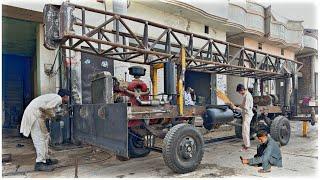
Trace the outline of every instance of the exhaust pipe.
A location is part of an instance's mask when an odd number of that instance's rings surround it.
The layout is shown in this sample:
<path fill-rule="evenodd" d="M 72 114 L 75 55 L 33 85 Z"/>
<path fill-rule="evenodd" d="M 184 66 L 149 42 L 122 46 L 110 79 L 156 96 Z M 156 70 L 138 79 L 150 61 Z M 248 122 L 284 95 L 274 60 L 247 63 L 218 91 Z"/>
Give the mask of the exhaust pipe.
<path fill-rule="evenodd" d="M 141 106 L 155 106 L 164 105 L 165 103 L 165 101 L 155 100 L 150 100 L 144 101 L 139 98 L 141 97 L 136 97 L 136 99 L 139 103 Z"/>

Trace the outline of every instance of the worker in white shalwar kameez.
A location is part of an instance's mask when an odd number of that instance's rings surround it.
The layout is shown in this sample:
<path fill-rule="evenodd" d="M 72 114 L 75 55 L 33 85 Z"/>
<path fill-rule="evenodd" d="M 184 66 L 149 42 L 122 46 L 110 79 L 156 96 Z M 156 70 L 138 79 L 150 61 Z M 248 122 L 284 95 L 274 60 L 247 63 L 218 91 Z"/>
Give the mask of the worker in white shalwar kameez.
<path fill-rule="evenodd" d="M 70 94 L 66 89 L 60 89 L 58 94 L 48 94 L 42 95 L 32 100 L 25 110 L 21 122 L 20 133 L 27 137 L 31 134 L 31 137 L 33 141 L 36 152 L 36 158 L 35 171 L 50 171 L 54 170 L 52 165 L 58 163 L 58 160 L 54 159 L 50 159 L 48 155 L 48 147 L 50 135 L 46 126 L 46 121 L 51 118 L 55 117 L 57 108 L 63 103 L 68 103 Z"/>
<path fill-rule="evenodd" d="M 253 106 L 253 98 L 251 94 L 248 90 L 246 90 L 243 84 L 238 84 L 236 90 L 243 98 L 241 105 L 238 107 L 234 106 L 233 109 L 236 109 L 241 110 L 242 114 L 242 136 L 244 144 L 241 150 L 242 151 L 247 151 L 247 150 L 250 146 L 250 124 L 252 119 L 254 115 L 253 110 L 252 112 Z"/>
<path fill-rule="evenodd" d="M 193 102 L 191 94 L 193 91 L 194 90 L 190 87 L 189 86 L 185 92 L 184 90 L 184 101 L 186 106 L 195 105 L 194 100 Z"/>

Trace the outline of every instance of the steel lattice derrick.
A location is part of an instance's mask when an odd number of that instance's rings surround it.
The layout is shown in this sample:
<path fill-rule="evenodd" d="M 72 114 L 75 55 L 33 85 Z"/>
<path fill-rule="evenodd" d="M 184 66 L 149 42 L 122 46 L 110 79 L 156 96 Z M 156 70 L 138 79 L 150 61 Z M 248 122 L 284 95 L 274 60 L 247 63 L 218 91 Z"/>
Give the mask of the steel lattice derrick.
<path fill-rule="evenodd" d="M 169 61 L 175 61 L 178 63 L 180 47 L 186 47 L 186 52 L 187 70 L 209 73 L 213 73 L 255 78 L 264 79 L 264 80 L 288 77 L 296 73 L 302 68 L 303 64 L 297 61 L 269 54 L 261 51 L 248 48 L 235 44 L 218 40 L 205 36 L 181 30 L 138 18 L 113 13 L 68 3 L 64 3 L 60 6 L 52 5 L 48 5 L 44 8 L 45 20 L 46 47 L 53 49 L 59 46 L 63 48 L 92 54 L 104 57 L 108 59 L 149 65 Z M 105 16 L 104 21 L 100 22 L 87 21 L 89 15 Z M 58 26 L 49 22 L 55 17 L 59 22 Z M 230 49 L 237 50 L 236 53 L 230 54 Z M 55 33 L 60 35 L 58 36 L 51 35 Z M 81 48 L 85 45 L 88 48 Z M 50 32 L 54 30 L 58 32 Z"/>

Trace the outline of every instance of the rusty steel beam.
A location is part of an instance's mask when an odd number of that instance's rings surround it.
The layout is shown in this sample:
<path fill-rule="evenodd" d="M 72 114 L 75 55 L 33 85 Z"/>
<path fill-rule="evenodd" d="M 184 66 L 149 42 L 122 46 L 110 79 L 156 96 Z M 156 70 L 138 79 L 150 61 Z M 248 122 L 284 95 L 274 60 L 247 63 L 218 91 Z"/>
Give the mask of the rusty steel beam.
<path fill-rule="evenodd" d="M 106 11 L 104 11 L 88 7 L 70 3 L 70 5 L 72 5 L 76 7 L 74 8 L 80 9 L 84 8 L 85 10 L 98 13 L 107 15 L 112 16 L 118 16 L 122 18 L 123 19 L 125 19 L 138 22 L 144 24 L 146 23 L 144 22 L 148 22 L 149 25 L 154 26 L 160 28 L 167 29 L 171 29 L 172 31 L 187 35 L 192 35 L 195 37 L 202 39 L 208 40 L 213 39 L 202 35 L 196 34 L 171 27 L 157 23 L 134 17 L 129 16 L 125 15 L 121 15 L 119 14 Z M 228 45 L 235 47 L 242 48 L 243 46 L 231 43 L 228 43 L 224 41 L 214 39 L 213 41 L 217 43 Z M 249 48 L 244 48 L 247 50 L 251 51 L 255 51 L 259 53 L 259 54 L 268 55 L 270 55 L 267 53 L 262 51 Z M 285 60 L 291 61 L 296 63 L 299 64 L 303 64 L 299 62 L 291 59 L 282 58 Z M 277 56 L 271 55 L 272 56 L 276 57 Z"/>
<path fill-rule="evenodd" d="M 166 34 L 168 30 L 167 29 L 162 32 L 162 34 L 156 39 L 149 39 L 149 42 L 152 42 L 149 49 L 151 49 L 153 50 L 155 45 L 159 44 L 164 45 L 167 43 L 159 40 Z M 235 60 L 239 60 L 238 56 L 243 49 L 240 49 L 234 56 L 230 55 L 227 57 L 231 58 L 229 57 L 233 58 L 227 63 L 230 63 L 234 61 Z M 176 41 L 179 43 L 177 44 L 171 42 L 171 46 L 176 48 L 180 48 L 181 47 L 181 43 L 180 41 Z M 109 30 L 101 28 L 102 33 L 103 32 L 106 32 L 112 34 L 116 34 L 116 31 L 112 30 Z M 128 33 L 123 32 L 119 32 L 120 36 L 131 38 L 130 34 Z M 146 37 L 143 36 L 137 35 L 136 35 L 139 40 L 141 40 Z M 86 24 L 84 25 L 88 28 L 95 28 L 95 26 L 94 26 Z M 212 52 L 212 50 L 211 50 L 212 53 L 210 54 L 217 56 L 217 54 L 220 58 L 221 54 Z M 177 36 L 173 33 L 175 32 L 171 32 L 171 33 L 176 40 L 177 40 Z M 104 33 L 101 34 L 106 38 L 106 40 L 110 41 L 110 39 L 106 37 Z M 199 51 L 199 49 L 198 48 L 194 48 L 191 50 L 195 51 Z M 186 52 L 189 57 L 191 57 L 192 56 L 187 50 Z M 76 21 L 75 25 L 82 25 L 81 23 L 77 22 Z M 211 52 L 210 51 L 210 50 L 206 51 L 201 51 L 205 53 Z M 250 60 L 243 59 L 246 61 L 250 62 Z M 226 56 L 230 53 L 228 53 L 224 56 Z M 270 55 L 268 56 L 272 57 L 274 56 Z M 212 43 L 208 44 L 211 45 Z M 219 61 L 221 62 L 220 59 Z M 208 59 L 210 59 L 209 57 Z"/>
<path fill-rule="evenodd" d="M 187 69 L 190 70 L 214 73 L 228 74 L 249 77 L 253 76 L 258 78 L 279 77 L 287 77 L 286 73 L 295 73 L 300 70 L 303 64 L 297 61 L 276 56 L 257 50 L 248 48 L 235 44 L 218 40 L 205 36 L 181 30 L 138 18 L 104 11 L 69 3 L 63 3 L 64 8 L 71 7 L 80 12 L 80 22 L 74 21 L 70 22 L 70 27 L 62 28 L 62 40 L 57 39 L 55 42 L 59 43 L 62 48 L 84 51 L 79 46 L 84 43 L 89 45 L 88 52 L 115 60 L 148 64 L 163 62 L 176 58 L 180 58 L 176 51 L 182 46 L 187 47 L 186 55 Z M 86 12 L 101 14 L 105 16 L 105 22 L 95 25 L 86 24 Z M 150 29 L 156 28 L 163 32 L 157 37 L 150 37 Z M 120 41 L 120 38 L 129 38 L 135 42 L 128 45 Z M 69 32 L 69 29 L 73 29 L 73 26 L 78 26 L 83 30 L 80 34 L 76 32 Z M 74 16 L 73 11 L 63 11 L 62 17 L 70 17 Z M 230 48 L 239 48 L 239 51 L 233 56 L 229 55 Z M 189 36 L 189 40 L 188 44 L 183 44 L 184 40 L 180 39 L 179 36 Z M 201 41 L 200 48 L 193 47 L 196 40 Z M 115 27 L 108 29 L 106 25 L 112 22 L 115 22 Z M 144 57 L 144 62 L 134 59 L 142 54 Z M 76 43 L 69 45 L 63 43 L 73 40 L 77 40 Z M 258 63 L 257 55 L 264 56 L 262 60 Z M 144 29 L 141 33 L 134 32 L 135 29 Z M 164 49 L 155 48 L 158 44 L 164 46 Z M 114 36 L 114 40 L 110 40 L 106 34 Z M 102 49 L 102 45 L 109 46 L 107 50 Z M 125 28 L 123 33 L 120 29 L 121 24 Z M 230 64 L 236 60 L 238 61 L 238 65 Z M 248 52 L 253 52 L 253 56 L 249 56 Z M 291 65 L 291 63 L 297 64 L 297 68 Z M 117 48 L 123 48 L 122 52 L 118 51 Z M 98 33 L 98 38 L 92 36 Z M 152 60 L 152 55 L 158 57 Z M 176 43 L 172 42 L 172 36 Z M 128 22 L 133 22 L 133 26 Z M 244 63 L 249 61 L 249 65 Z M 135 27 L 141 25 L 141 28 Z M 165 40 L 161 40 L 165 36 Z M 282 72 L 283 68 L 286 72 Z M 88 32 L 85 31 L 88 27 Z"/>

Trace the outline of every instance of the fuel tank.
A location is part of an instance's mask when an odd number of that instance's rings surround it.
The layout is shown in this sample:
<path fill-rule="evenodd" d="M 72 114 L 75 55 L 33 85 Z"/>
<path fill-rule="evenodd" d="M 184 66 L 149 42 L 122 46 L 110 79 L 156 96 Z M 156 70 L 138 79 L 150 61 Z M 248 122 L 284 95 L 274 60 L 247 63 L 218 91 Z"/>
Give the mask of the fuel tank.
<path fill-rule="evenodd" d="M 216 106 L 211 106 L 207 107 L 206 111 L 203 116 L 203 125 L 207 130 L 211 130 L 214 126 L 219 125 L 226 124 L 224 123 L 230 122 L 234 120 L 234 112 L 226 105 L 214 105 Z"/>

